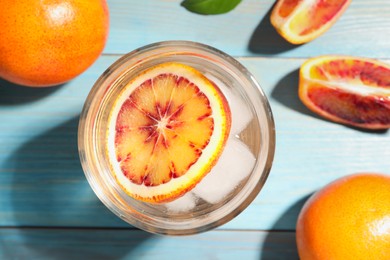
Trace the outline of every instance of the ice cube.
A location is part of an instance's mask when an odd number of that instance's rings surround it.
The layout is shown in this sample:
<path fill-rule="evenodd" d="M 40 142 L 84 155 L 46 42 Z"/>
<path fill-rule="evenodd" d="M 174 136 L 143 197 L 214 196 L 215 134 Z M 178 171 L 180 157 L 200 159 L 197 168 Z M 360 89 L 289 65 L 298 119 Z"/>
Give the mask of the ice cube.
<path fill-rule="evenodd" d="M 166 207 L 168 211 L 175 212 L 182 212 L 189 211 L 195 207 L 196 205 L 196 197 L 190 192 L 187 193 L 181 197 L 171 202 L 165 204 Z"/>
<path fill-rule="evenodd" d="M 235 136 L 241 133 L 250 122 L 251 121 L 253 117 L 251 112 L 244 102 L 236 96 L 232 94 L 231 93 L 231 98 L 229 98 L 229 105 L 231 110 L 232 120 L 231 130 L 230 134 L 231 136 Z"/>
<path fill-rule="evenodd" d="M 221 81 L 219 79 L 208 73 L 205 73 L 205 76 L 216 84 L 224 94 L 228 101 L 231 112 L 232 118 L 232 122 L 230 134 L 231 136 L 235 136 L 241 133 L 249 123 L 252 120 L 253 116 L 247 104 L 236 94 L 235 94 L 233 90 L 229 88 Z"/>
<path fill-rule="evenodd" d="M 244 179 L 250 174 L 255 164 L 256 159 L 246 145 L 236 138 L 230 138 L 227 145 L 217 163 L 209 174 L 204 177 L 203 179 L 192 191 L 195 195 L 210 203 L 216 204 L 223 199 Z"/>

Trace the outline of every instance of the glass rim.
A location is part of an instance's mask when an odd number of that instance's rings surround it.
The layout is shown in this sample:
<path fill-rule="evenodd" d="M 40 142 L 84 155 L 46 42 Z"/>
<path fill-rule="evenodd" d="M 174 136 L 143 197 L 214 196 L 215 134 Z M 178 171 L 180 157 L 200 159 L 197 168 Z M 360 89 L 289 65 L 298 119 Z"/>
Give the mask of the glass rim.
<path fill-rule="evenodd" d="M 163 41 L 146 45 L 124 55 L 107 68 L 98 79 L 92 88 L 86 100 L 80 116 L 78 139 L 79 154 L 82 166 L 87 179 L 90 185 L 97 196 L 112 212 L 132 225 L 152 233 L 174 235 L 188 235 L 203 232 L 215 228 L 224 224 L 231 220 L 243 211 L 256 197 L 264 185 L 269 175 L 273 161 L 275 150 L 275 125 L 270 105 L 266 96 L 259 84 L 251 73 L 239 62 L 229 55 L 213 47 L 200 43 L 189 41 Z M 131 211 L 133 215 L 127 216 L 117 205 L 113 204 L 111 200 L 101 187 L 109 184 L 97 180 L 96 173 L 100 171 L 98 164 L 99 160 L 99 156 L 94 148 L 94 140 L 90 140 L 95 136 L 96 119 L 107 91 L 116 82 L 114 81 L 128 72 L 131 67 L 140 66 L 147 61 L 162 56 L 161 48 L 165 48 L 163 55 L 169 57 L 175 55 L 179 52 L 185 52 L 197 56 L 210 56 L 212 62 L 219 63 L 223 63 L 246 79 L 256 93 L 257 102 L 261 105 L 262 112 L 267 120 L 264 126 L 259 124 L 267 136 L 263 142 L 267 142 L 266 158 L 264 161 L 262 169 L 258 169 L 258 158 L 256 154 L 256 164 L 253 169 L 260 172 L 257 177 L 257 181 L 250 186 L 246 188 L 246 192 L 239 201 L 234 201 L 236 205 L 227 213 L 221 217 L 199 225 L 195 227 L 185 228 L 187 227 L 169 226 L 163 227 L 154 225 L 141 218 L 137 212 Z"/>

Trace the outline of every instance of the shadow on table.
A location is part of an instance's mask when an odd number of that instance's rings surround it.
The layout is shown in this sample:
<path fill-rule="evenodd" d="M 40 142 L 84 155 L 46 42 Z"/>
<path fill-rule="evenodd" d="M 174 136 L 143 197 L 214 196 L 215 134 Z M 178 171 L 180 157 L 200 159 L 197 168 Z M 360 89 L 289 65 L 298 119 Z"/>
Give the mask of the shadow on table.
<path fill-rule="evenodd" d="M 61 85 L 49 87 L 28 87 L 15 84 L 12 83 L 0 78 L 0 106 L 7 105 L 15 105 L 32 102 L 40 99 L 45 97 L 58 90 L 67 83 Z"/>
<path fill-rule="evenodd" d="M 273 55 L 294 49 L 301 45 L 294 45 L 288 42 L 282 37 L 279 34 L 272 25 L 270 21 L 270 18 L 273 6 L 266 14 L 253 33 L 250 39 L 248 46 L 248 50 L 252 52 L 252 53 L 268 55 Z"/>
<path fill-rule="evenodd" d="M 298 96 L 299 73 L 299 69 L 296 69 L 285 76 L 278 82 L 271 93 L 271 97 L 280 103 L 289 108 L 303 114 L 323 120 L 323 119 L 318 116 L 309 110 L 300 100 Z"/>
<path fill-rule="evenodd" d="M 291 225 L 295 226 L 300 212 L 304 204 L 309 198 L 313 194 L 309 194 L 299 200 L 295 203 L 288 209 L 284 212 L 274 224 L 272 228 L 273 232 L 268 233 L 267 237 L 266 237 L 261 250 L 263 254 L 260 258 L 261 260 L 280 259 L 286 259 L 290 260 L 295 259 L 299 259 L 296 245 L 295 230 L 291 230 Z"/>
<path fill-rule="evenodd" d="M 73 256 L 93 257 L 95 259 L 100 259 L 97 253 L 104 249 L 110 249 L 119 258 L 127 254 L 149 237 L 146 232 L 138 231 L 128 225 L 113 214 L 100 202 L 90 187 L 85 177 L 79 160 L 77 142 L 77 132 L 79 117 L 77 116 L 22 145 L 8 160 L 6 167 L 13 174 L 10 185 L 10 194 L 12 210 L 15 225 L 23 227 L 17 230 L 25 251 L 30 251 L 35 254 L 35 258 L 75 259 Z M 94 227 L 98 232 L 102 227 L 107 229 L 114 237 L 116 233 L 109 228 L 118 228 L 129 232 L 122 236 L 126 237 L 119 246 L 112 243 L 110 236 L 93 236 Z M 46 235 L 56 229 L 60 230 L 57 238 Z M 91 251 L 91 245 L 95 245 L 97 249 Z M 62 243 L 74 243 L 74 247 Z M 137 234 L 137 238 L 131 238 L 132 234 Z M 89 232 L 90 236 L 82 236 Z M 14 247 L 7 245 L 5 249 Z M 65 234 L 65 240 L 60 237 Z M 33 227 L 33 233 L 29 228 Z M 74 229 L 66 229 L 70 226 Z M 125 241 L 131 241 L 127 245 Z M 7 252 L 12 256 L 13 252 Z"/>

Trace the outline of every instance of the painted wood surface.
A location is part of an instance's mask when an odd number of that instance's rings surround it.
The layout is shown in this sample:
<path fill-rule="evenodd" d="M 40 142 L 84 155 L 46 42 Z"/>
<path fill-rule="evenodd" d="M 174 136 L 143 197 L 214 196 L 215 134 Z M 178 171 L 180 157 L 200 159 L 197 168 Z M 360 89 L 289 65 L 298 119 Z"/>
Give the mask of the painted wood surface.
<path fill-rule="evenodd" d="M 97 75 L 120 56 L 102 56 L 95 65 L 81 76 L 67 84 L 55 89 L 31 89 L 5 85 L 0 89 L 2 121 L 0 154 L 1 170 L 1 213 L 0 224 L 8 226 L 20 225 L 33 226 L 69 226 L 124 227 L 128 225 L 117 219 L 100 203 L 88 185 L 81 168 L 77 151 L 77 137 L 78 117 L 84 101 Z M 390 151 L 385 144 L 390 141 L 389 132 L 368 132 L 346 127 L 318 118 L 301 104 L 297 96 L 298 69 L 303 59 L 238 58 L 247 67 L 259 81 L 270 101 L 275 120 L 277 147 L 272 171 L 265 187 L 253 204 L 237 218 L 222 228 L 256 229 L 283 229 L 294 230 L 295 220 L 303 200 L 318 188 L 332 180 L 343 175 L 361 171 L 386 172 L 390 167 L 390 160 L 383 160 L 390 155 Z"/>
<path fill-rule="evenodd" d="M 11 229 L 1 229 L 0 234 L 0 243 L 2 247 L 0 254 L 0 259 L 44 259 L 49 258 L 62 260 L 92 259 L 96 260 L 117 259 L 137 259 L 148 260 L 159 259 L 163 260 L 188 259 L 229 259 L 233 260 L 240 259 L 299 259 L 294 244 L 294 232 L 283 232 L 271 233 L 261 231 L 257 232 L 239 231 L 212 231 L 207 233 L 186 237 L 168 237 L 154 236 L 141 231 L 122 229 L 111 230 L 73 229 L 21 229 L 17 230 Z"/>
<path fill-rule="evenodd" d="M 390 2 L 386 0 L 365 1 L 355 0 L 337 23 L 324 35 L 310 43 L 296 47 L 289 45 L 278 36 L 269 24 L 269 11 L 274 1 L 245 0 L 233 11 L 225 15 L 203 16 L 190 13 L 180 6 L 180 1 L 138 1 L 110 0 L 109 4 L 111 13 L 110 37 L 104 53 L 93 66 L 80 76 L 63 86 L 46 89 L 32 89 L 13 85 L 0 80 L 0 259 L 141 259 L 168 258 L 173 255 L 179 259 L 238 259 L 296 259 L 294 232 L 297 216 L 305 200 L 316 190 L 334 179 L 352 173 L 365 171 L 390 173 L 389 148 L 390 135 L 388 131 L 368 132 L 332 123 L 315 116 L 302 105 L 297 96 L 298 68 L 308 57 L 329 53 L 337 53 L 378 58 L 390 63 Z M 264 188 L 254 202 L 235 219 L 214 231 L 190 237 L 178 238 L 155 236 L 133 229 L 106 209 L 93 193 L 82 172 L 77 151 L 77 132 L 78 118 L 85 99 L 94 82 L 104 70 L 124 53 L 153 42 L 173 39 L 192 40 L 212 45 L 234 56 L 253 73 L 269 98 L 275 119 L 277 143 L 274 165 Z"/>
<path fill-rule="evenodd" d="M 271 26 L 269 20 L 270 12 L 275 0 L 243 0 L 237 8 L 227 14 L 214 16 L 206 16 L 190 13 L 180 5 L 180 0 L 154 0 L 140 1 L 117 0 L 108 1 L 112 16 L 112 24 L 110 37 L 105 53 L 126 53 L 147 43 L 165 40 L 186 40 L 201 41 L 236 56 L 305 57 L 322 54 L 336 53 L 384 58 L 390 57 L 390 42 L 388 38 L 390 31 L 390 2 L 386 0 L 354 0 L 346 11 L 332 28 L 319 38 L 307 44 L 296 46 L 286 43 Z"/>

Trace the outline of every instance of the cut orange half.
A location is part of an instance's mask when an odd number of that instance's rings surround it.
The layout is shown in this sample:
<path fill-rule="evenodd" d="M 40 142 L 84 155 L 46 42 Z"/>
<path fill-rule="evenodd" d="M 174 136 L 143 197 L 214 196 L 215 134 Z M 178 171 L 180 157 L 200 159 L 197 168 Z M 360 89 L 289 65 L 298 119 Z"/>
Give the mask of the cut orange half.
<path fill-rule="evenodd" d="M 320 0 L 279 0 L 273 9 L 271 15 L 271 22 L 272 24 L 281 36 L 291 43 L 296 44 L 300 44 L 308 42 L 318 37 L 330 28 L 346 9 L 352 0 L 330 0 L 326 1 Z"/>
<path fill-rule="evenodd" d="M 300 69 L 299 96 L 302 102 L 310 109 L 314 112 L 332 121 L 362 128 L 373 129 L 385 129 L 390 128 L 390 65 L 373 59 L 362 58 L 346 56 L 323 56 L 310 59 L 303 64 Z"/>
<path fill-rule="evenodd" d="M 211 169 L 218 159 L 228 138 L 231 124 L 231 115 L 227 100 L 217 86 L 196 69 L 180 63 L 170 62 L 157 65 L 144 71 L 125 86 L 117 99 L 109 117 L 108 152 L 114 176 L 119 184 L 127 194 L 134 198 L 142 201 L 154 203 L 169 202 L 183 195 L 194 187 Z"/>

